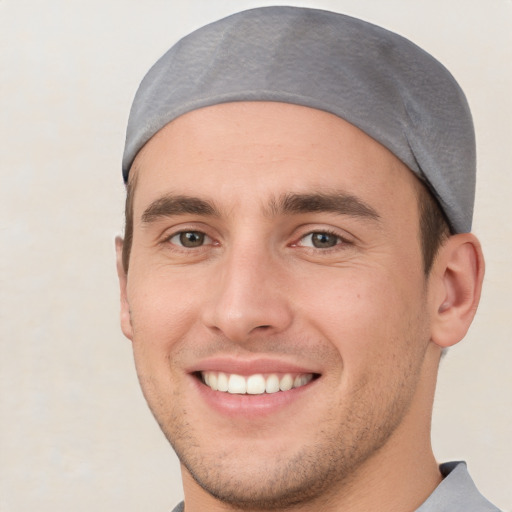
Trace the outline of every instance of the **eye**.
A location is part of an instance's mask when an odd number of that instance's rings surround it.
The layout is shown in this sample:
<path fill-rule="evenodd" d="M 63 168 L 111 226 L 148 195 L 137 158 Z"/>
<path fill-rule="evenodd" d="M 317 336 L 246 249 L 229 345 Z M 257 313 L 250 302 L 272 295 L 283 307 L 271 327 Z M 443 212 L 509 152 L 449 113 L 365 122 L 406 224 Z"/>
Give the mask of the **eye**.
<path fill-rule="evenodd" d="M 195 248 L 200 247 L 206 244 L 211 244 L 212 242 L 211 238 L 199 231 L 183 231 L 176 234 L 169 238 L 169 242 L 173 244 L 187 248 Z"/>
<path fill-rule="evenodd" d="M 327 232 L 312 232 L 302 237 L 300 241 L 300 245 L 306 247 L 311 247 L 319 249 L 326 249 L 331 248 L 339 244 L 343 241 L 340 236 Z"/>

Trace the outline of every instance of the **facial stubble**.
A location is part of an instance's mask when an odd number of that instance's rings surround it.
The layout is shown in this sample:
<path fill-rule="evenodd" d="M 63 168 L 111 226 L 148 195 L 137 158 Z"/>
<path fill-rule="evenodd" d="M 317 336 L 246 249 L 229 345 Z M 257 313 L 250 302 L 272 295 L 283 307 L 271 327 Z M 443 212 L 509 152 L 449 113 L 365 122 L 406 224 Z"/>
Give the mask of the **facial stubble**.
<path fill-rule="evenodd" d="M 273 453 L 271 460 L 258 458 L 260 450 L 257 439 L 244 438 L 243 452 L 248 455 L 243 461 L 222 445 L 222 435 L 212 437 L 205 443 L 190 420 L 186 407 L 176 408 L 165 407 L 152 379 L 141 380 L 141 384 L 154 415 L 165 435 L 177 454 L 183 466 L 202 489 L 215 498 L 239 510 L 286 510 L 301 505 L 328 502 L 334 496 L 350 492 L 351 484 L 364 469 L 365 463 L 381 450 L 400 424 L 410 407 L 419 379 L 422 358 L 426 345 L 408 336 L 408 342 L 400 344 L 403 350 L 395 353 L 394 363 L 396 370 L 391 389 L 373 376 L 369 375 L 355 386 L 349 394 L 341 394 L 338 403 L 334 402 L 318 425 L 317 433 L 293 453 L 283 452 Z M 325 357 L 332 361 L 340 358 L 336 350 L 325 347 Z M 180 393 L 175 388 L 171 403 L 180 404 Z"/>

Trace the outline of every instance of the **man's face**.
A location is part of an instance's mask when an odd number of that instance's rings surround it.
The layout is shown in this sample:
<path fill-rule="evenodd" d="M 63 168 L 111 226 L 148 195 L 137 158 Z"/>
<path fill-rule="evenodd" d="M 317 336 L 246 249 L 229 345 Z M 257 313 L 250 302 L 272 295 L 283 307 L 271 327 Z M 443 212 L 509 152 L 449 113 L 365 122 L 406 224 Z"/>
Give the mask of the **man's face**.
<path fill-rule="evenodd" d="M 183 463 L 185 485 L 196 485 L 190 476 L 211 494 L 231 503 L 277 508 L 325 493 L 371 465 L 373 460 L 406 445 L 417 435 L 426 435 L 434 356 L 429 341 L 428 288 L 423 271 L 419 237 L 416 178 L 388 150 L 348 123 L 328 113 L 297 106 L 274 103 L 237 103 L 213 106 L 186 114 L 163 129 L 148 143 L 136 160 L 137 183 L 134 202 L 134 233 L 127 281 L 122 280 L 124 332 L 132 339 L 137 371 L 148 405 Z"/>

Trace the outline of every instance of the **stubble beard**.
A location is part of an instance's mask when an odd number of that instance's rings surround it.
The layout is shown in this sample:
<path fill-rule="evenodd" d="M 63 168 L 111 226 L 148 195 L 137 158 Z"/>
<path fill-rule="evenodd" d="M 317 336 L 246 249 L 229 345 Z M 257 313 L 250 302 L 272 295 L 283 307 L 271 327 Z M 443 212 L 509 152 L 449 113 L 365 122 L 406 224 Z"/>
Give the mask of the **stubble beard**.
<path fill-rule="evenodd" d="M 379 452 L 398 427 L 410 406 L 414 390 L 409 381 L 401 383 L 400 389 L 388 403 L 384 411 L 380 407 L 370 409 L 370 413 L 362 417 L 363 410 L 368 412 L 368 397 L 359 397 L 366 405 L 347 412 L 343 420 L 332 414 L 320 424 L 316 439 L 287 456 L 277 455 L 270 460 L 263 460 L 257 457 L 257 446 L 249 443 L 243 448 L 247 454 L 256 454 L 253 460 L 249 457 L 242 461 L 222 449 L 220 437 L 213 438 L 207 446 L 200 442 L 184 411 L 167 418 L 166 422 L 159 422 L 161 428 L 183 465 L 200 487 L 213 497 L 237 510 L 282 511 L 307 505 L 321 505 L 350 492 L 352 483 L 359 475 L 367 460 Z M 353 404 L 358 397 L 354 397 L 349 401 Z"/>
<path fill-rule="evenodd" d="M 300 510 L 308 506 L 316 510 L 351 492 L 354 483 L 364 472 L 368 462 L 380 452 L 402 423 L 413 403 L 421 377 L 423 364 L 428 342 L 426 324 L 418 319 L 409 324 L 406 334 L 395 340 L 392 361 L 394 371 L 392 375 L 370 366 L 366 374 L 349 392 L 343 393 L 322 411 L 323 417 L 319 417 L 315 436 L 308 434 L 307 439 L 301 446 L 268 456 L 258 456 L 258 442 L 248 437 L 235 455 L 222 445 L 222 434 L 206 439 L 201 427 L 188 415 L 187 406 L 179 389 L 174 388 L 172 393 L 158 392 L 159 386 L 151 377 L 144 379 L 138 371 L 140 383 L 149 406 L 161 429 L 175 451 L 182 465 L 200 487 L 210 495 L 236 510 L 251 511 L 273 511 Z M 330 347 L 322 357 L 326 360 L 335 359 L 335 354 Z M 288 425 L 293 437 L 293 420 Z"/>

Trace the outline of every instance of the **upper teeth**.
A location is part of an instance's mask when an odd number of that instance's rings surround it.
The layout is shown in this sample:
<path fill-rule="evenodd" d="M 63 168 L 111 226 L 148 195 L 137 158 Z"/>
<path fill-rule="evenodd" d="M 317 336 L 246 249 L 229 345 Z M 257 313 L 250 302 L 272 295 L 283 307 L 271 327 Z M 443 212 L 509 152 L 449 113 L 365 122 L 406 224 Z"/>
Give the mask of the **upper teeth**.
<path fill-rule="evenodd" d="M 274 374 L 270 374 L 265 376 L 261 374 L 255 374 L 248 376 L 243 376 L 236 374 L 228 374 L 221 372 L 201 372 L 201 376 L 204 383 L 212 389 L 218 391 L 227 392 L 233 394 L 253 394 L 274 393 L 280 391 L 287 391 L 293 388 L 304 386 L 312 380 L 313 374 L 297 374 L 299 375 L 287 374 L 280 375 Z"/>

